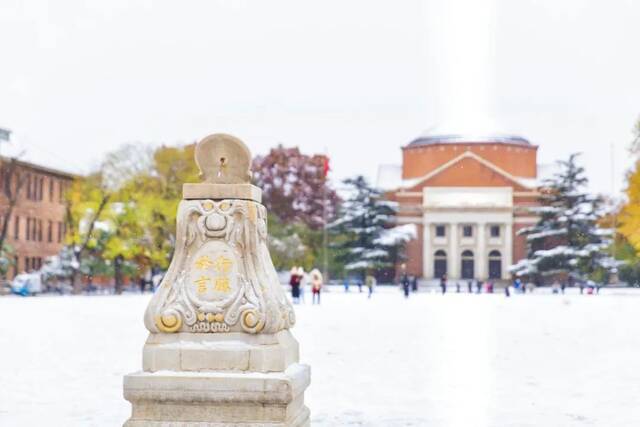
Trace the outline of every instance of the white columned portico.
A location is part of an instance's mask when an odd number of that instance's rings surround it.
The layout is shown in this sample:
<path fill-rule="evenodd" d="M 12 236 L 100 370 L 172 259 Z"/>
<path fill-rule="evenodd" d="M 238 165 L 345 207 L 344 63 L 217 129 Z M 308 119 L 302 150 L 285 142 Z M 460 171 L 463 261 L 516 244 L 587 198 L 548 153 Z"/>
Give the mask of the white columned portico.
<path fill-rule="evenodd" d="M 452 279 L 459 279 L 459 262 L 460 264 L 459 255 L 459 245 L 458 230 L 459 226 L 457 222 L 453 221 L 449 221 L 449 248 L 447 256 L 448 270 L 448 277 Z"/>
<path fill-rule="evenodd" d="M 486 222 L 477 222 L 477 250 L 475 256 L 476 261 L 475 264 L 476 273 L 476 277 L 481 280 L 486 280 L 488 276 L 488 262 L 486 244 Z"/>
<path fill-rule="evenodd" d="M 513 232 L 512 223 L 506 223 L 505 226 L 505 240 L 504 238 L 505 245 L 503 253 L 503 262 L 502 269 L 503 279 L 509 279 L 510 277 L 509 268 L 513 262 L 512 258 L 513 248 Z"/>
<path fill-rule="evenodd" d="M 461 277 L 461 255 L 463 250 L 470 249 L 474 254 L 474 277 L 486 281 L 489 275 L 489 252 L 499 249 L 501 256 L 503 277 L 507 278 L 508 267 L 512 262 L 513 239 L 512 235 L 513 213 L 513 199 L 512 188 L 505 187 L 424 187 L 423 237 L 423 274 L 426 279 L 438 279 L 434 274 L 434 255 L 437 250 L 445 250 L 447 258 L 447 276 L 454 281 Z M 462 237 L 462 224 L 476 227 L 473 236 Z M 501 225 L 500 236 L 489 236 L 489 225 Z M 434 236 L 436 226 L 446 226 L 445 236 Z"/>
<path fill-rule="evenodd" d="M 433 257 L 433 249 L 431 244 L 432 240 L 431 231 L 431 224 L 428 220 L 426 212 L 423 216 L 423 278 L 429 278 L 433 277 L 433 266 L 434 262 Z"/>

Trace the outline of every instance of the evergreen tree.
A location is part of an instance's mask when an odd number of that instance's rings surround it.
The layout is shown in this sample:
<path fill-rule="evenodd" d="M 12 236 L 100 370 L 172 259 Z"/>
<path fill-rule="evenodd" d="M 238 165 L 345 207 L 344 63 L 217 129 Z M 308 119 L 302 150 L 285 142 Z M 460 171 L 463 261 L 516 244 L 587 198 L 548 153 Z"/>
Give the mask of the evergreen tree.
<path fill-rule="evenodd" d="M 541 189 L 540 206 L 529 210 L 540 217 L 536 225 L 520 230 L 519 235 L 527 236 L 528 258 L 511 267 L 511 271 L 518 275 L 528 275 L 536 277 L 539 281 L 551 276 L 565 274 L 572 280 L 584 281 L 602 275 L 616 266 L 616 262 L 610 257 L 606 250 L 610 244 L 611 230 L 599 228 L 598 223 L 605 213 L 602 198 L 588 194 L 585 190 L 588 181 L 583 167 L 577 164 L 578 154 L 572 154 L 568 160 L 558 162 L 559 170 L 553 177 L 545 180 Z"/>
<path fill-rule="evenodd" d="M 394 203 L 383 199 L 383 195 L 381 191 L 370 186 L 365 178 L 361 176 L 344 180 L 344 184 L 349 188 L 351 195 L 342 205 L 338 219 L 329 226 L 333 235 L 340 236 L 335 240 L 340 242 L 338 248 L 338 260 L 345 264 L 345 270 L 359 272 L 363 275 L 369 270 L 391 267 L 399 260 L 399 254 L 406 241 L 415 237 L 415 229 L 407 226 L 389 228 L 394 222 L 398 206 Z"/>

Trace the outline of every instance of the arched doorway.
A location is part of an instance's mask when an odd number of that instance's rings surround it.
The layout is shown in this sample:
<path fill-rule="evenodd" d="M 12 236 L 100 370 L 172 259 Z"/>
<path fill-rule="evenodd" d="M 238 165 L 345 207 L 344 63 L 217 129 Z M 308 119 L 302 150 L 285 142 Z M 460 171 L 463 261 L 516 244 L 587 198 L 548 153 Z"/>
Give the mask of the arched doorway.
<path fill-rule="evenodd" d="M 496 250 L 492 250 L 489 254 L 489 279 L 500 279 L 502 276 L 502 266 L 501 253 Z"/>
<path fill-rule="evenodd" d="M 447 274 L 447 257 L 446 252 L 442 250 L 437 250 L 434 255 L 434 278 L 440 278 Z"/>
<path fill-rule="evenodd" d="M 469 250 L 462 251 L 461 262 L 461 279 L 474 279 L 474 256 L 473 252 Z"/>

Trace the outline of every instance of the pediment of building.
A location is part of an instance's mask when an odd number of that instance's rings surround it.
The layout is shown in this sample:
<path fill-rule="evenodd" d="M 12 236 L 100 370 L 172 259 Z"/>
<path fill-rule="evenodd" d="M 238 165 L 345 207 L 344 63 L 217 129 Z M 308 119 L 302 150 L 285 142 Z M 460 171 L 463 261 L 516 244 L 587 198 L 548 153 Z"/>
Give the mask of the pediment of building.
<path fill-rule="evenodd" d="M 466 152 L 426 175 L 420 178 L 412 180 L 405 187 L 404 192 L 420 192 L 425 187 L 512 187 L 514 191 L 527 191 L 532 189 L 526 185 L 521 180 L 496 166 L 485 159 L 471 152 Z"/>

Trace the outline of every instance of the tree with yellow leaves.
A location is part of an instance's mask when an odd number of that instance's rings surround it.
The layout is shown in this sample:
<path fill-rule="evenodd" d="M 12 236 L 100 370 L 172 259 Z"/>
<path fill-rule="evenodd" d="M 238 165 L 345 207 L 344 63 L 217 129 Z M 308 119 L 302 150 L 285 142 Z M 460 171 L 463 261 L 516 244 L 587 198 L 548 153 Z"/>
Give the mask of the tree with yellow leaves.
<path fill-rule="evenodd" d="M 640 283 L 640 160 L 638 160 L 633 169 L 627 176 L 627 187 L 626 191 L 627 201 L 618 214 L 617 220 L 619 237 L 616 241 L 615 250 L 617 257 L 626 262 L 621 268 L 621 278 L 631 284 Z M 630 151 L 637 155 L 640 151 L 640 118 L 636 124 L 633 131 L 634 137 L 631 144 Z"/>

